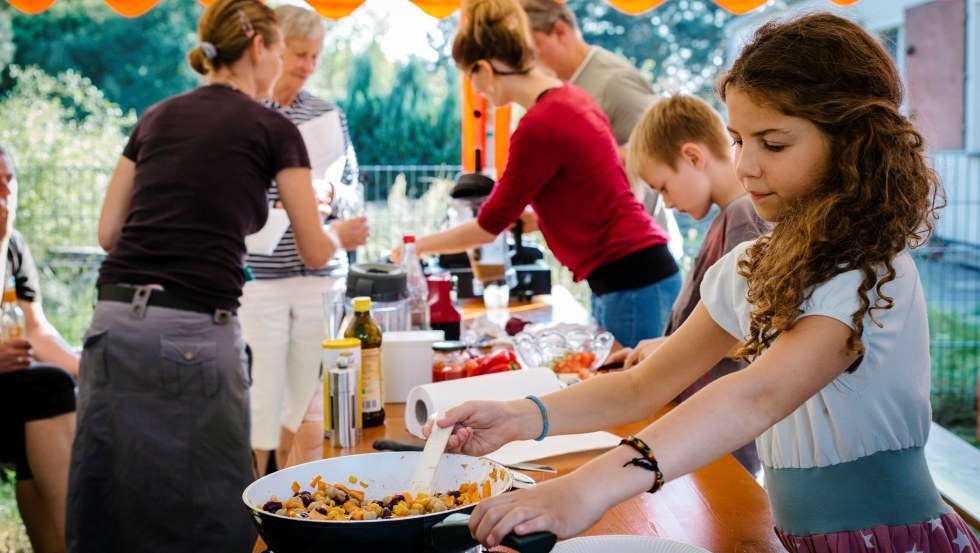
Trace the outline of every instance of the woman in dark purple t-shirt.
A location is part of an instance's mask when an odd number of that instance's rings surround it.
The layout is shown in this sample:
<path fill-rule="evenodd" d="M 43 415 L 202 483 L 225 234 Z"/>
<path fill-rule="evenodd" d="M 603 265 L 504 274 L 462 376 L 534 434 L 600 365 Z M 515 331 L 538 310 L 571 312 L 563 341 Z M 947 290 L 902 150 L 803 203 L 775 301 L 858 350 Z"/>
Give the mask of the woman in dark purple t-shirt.
<path fill-rule="evenodd" d="M 305 144 L 293 123 L 255 100 L 266 96 L 281 69 L 282 41 L 273 11 L 256 0 L 219 0 L 206 9 L 199 24 L 200 44 L 188 55 L 195 70 L 208 76 L 208 85 L 161 102 L 145 112 L 133 132 L 110 183 L 99 224 L 99 242 L 109 252 L 98 277 L 99 302 L 85 338 L 80 371 L 79 416 L 69 481 L 66 539 L 69 551 L 247 551 L 254 545 L 255 531 L 245 510 L 233 508 L 253 475 L 249 439 L 248 378 L 245 349 L 235 312 L 244 280 L 245 236 L 262 228 L 268 215 L 267 189 L 275 178 L 304 263 L 319 268 L 333 256 L 336 246 L 320 225 Z"/>

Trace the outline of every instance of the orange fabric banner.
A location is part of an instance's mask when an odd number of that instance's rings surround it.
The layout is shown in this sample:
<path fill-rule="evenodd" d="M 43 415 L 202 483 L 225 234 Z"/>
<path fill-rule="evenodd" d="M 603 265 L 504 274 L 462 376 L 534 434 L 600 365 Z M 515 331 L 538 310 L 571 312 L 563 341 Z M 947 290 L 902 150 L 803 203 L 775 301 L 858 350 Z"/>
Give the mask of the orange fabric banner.
<path fill-rule="evenodd" d="M 437 18 L 441 19 L 450 15 L 458 9 L 460 4 L 459 0 L 410 0 L 427 14 Z"/>
<path fill-rule="evenodd" d="M 6 0 L 17 9 L 25 13 L 32 14 L 40 13 L 46 11 L 56 0 Z"/>
<path fill-rule="evenodd" d="M 329 19 L 339 19 L 351 14 L 355 10 L 363 4 L 366 0 L 305 0 L 314 10 L 322 16 Z"/>
<path fill-rule="evenodd" d="M 366 0 L 304 0 L 317 12 L 324 17 L 331 19 L 338 19 L 348 15 L 363 4 Z M 441 18 L 447 17 L 460 8 L 460 0 L 408 0 L 415 4 L 426 13 L 434 17 Z M 142 14 L 157 4 L 160 0 L 103 0 L 118 13 L 127 17 L 134 17 Z M 612 7 L 629 14 L 639 14 L 655 8 L 668 0 L 606 0 Z M 712 0 L 718 5 L 735 14 L 743 14 L 765 4 L 766 0 Z M 11 5 L 23 12 L 33 14 L 47 10 L 56 0 L 7 0 Z M 839 5 L 854 4 L 860 0 L 828 0 Z M 215 0 L 198 0 L 207 6 Z"/>
<path fill-rule="evenodd" d="M 144 14 L 156 5 L 159 0 L 103 0 L 115 11 L 125 17 L 137 17 Z"/>

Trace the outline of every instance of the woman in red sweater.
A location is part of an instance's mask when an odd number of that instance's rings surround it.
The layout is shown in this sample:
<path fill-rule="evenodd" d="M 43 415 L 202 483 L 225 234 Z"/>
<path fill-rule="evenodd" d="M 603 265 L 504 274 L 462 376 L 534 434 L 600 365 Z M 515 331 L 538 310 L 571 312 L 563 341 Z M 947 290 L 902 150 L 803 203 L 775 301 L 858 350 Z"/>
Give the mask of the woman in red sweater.
<path fill-rule="evenodd" d="M 633 194 L 616 150 L 616 144 L 609 121 L 586 91 L 552 77 L 535 66 L 535 52 L 525 14 L 515 0 L 472 0 L 466 4 L 462 25 L 453 45 L 453 57 L 461 71 L 467 73 L 475 88 L 497 107 L 515 102 L 527 110 L 511 138 L 509 160 L 500 179 L 475 220 L 417 240 L 419 253 L 446 253 L 462 251 L 488 243 L 517 220 L 528 204 L 536 213 L 540 229 L 556 258 L 571 270 L 576 281 L 587 280 L 593 293 L 593 313 L 601 326 L 613 333 L 620 343 L 631 348 L 641 339 L 661 335 L 681 283 L 676 263 L 667 248 L 667 234 L 655 224 Z"/>

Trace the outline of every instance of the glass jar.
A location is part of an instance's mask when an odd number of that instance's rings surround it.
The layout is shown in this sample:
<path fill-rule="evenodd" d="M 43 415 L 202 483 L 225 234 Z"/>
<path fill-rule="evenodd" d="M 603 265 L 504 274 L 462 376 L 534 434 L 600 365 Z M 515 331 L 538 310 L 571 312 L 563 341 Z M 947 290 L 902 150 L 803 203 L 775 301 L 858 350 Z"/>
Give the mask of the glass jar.
<path fill-rule="evenodd" d="M 432 382 L 438 382 L 462 378 L 467 376 L 468 365 L 473 363 L 466 351 L 466 343 L 459 341 L 439 341 L 432 344 L 433 353 L 432 368 Z"/>

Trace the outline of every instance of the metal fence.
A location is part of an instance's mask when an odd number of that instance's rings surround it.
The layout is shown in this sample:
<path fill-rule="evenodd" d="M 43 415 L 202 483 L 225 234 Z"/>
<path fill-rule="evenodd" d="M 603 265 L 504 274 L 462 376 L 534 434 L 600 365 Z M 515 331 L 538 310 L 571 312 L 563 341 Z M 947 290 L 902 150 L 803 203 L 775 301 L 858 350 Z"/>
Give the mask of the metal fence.
<path fill-rule="evenodd" d="M 962 429 L 962 434 L 975 437 L 978 368 L 980 364 L 980 176 L 980 157 L 959 153 L 936 154 L 935 163 L 942 176 L 949 197 L 934 239 L 926 247 L 913 251 L 920 272 L 929 309 L 932 342 L 933 400 L 936 419 L 947 426 Z M 17 225 L 30 244 L 42 275 L 42 288 L 47 316 L 72 344 L 78 345 L 92 312 L 95 276 L 103 254 L 96 241 L 98 215 L 111 168 L 23 167 L 20 172 L 21 196 Z M 445 223 L 449 188 L 459 166 L 440 165 L 436 166 L 361 166 L 365 202 L 364 211 L 372 225 L 372 240 L 357 253 L 361 260 L 378 260 L 399 243 L 403 232 L 430 233 Z M 707 224 L 682 216 L 678 221 L 685 238 L 687 255 L 692 258 Z M 573 284 L 570 275 L 548 256 L 554 268 L 553 281 L 571 288 L 580 299 L 588 299 L 588 287 Z"/>

